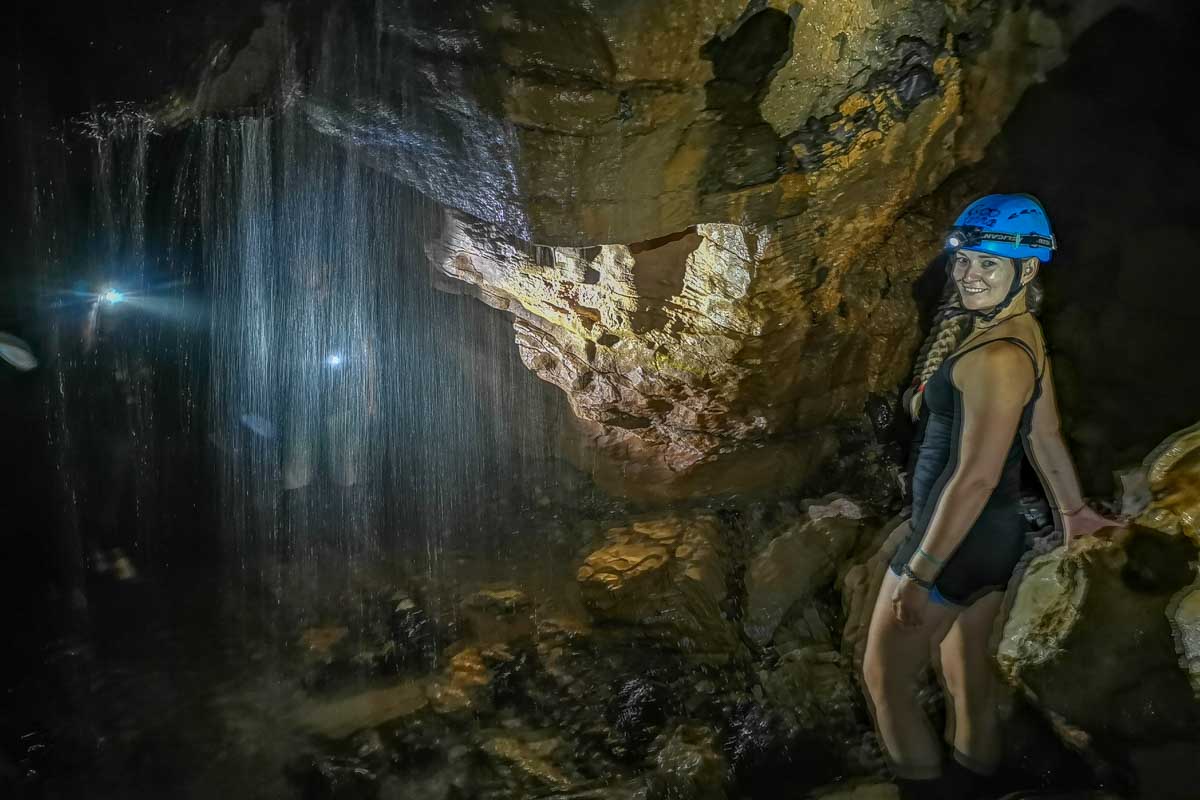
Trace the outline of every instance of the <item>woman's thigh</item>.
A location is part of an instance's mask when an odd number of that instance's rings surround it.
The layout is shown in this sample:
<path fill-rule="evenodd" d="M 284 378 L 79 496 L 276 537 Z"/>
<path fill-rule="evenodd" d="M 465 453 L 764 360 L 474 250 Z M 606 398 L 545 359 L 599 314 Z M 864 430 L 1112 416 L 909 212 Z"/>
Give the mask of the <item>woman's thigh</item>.
<path fill-rule="evenodd" d="M 931 602 L 926 605 L 921 624 L 916 626 L 904 626 L 896 619 L 890 599 L 900 579 L 890 569 L 885 572 L 873 612 L 868 636 L 864 668 L 868 685 L 876 689 L 904 687 L 916 684 L 924 669 L 929 665 L 933 649 L 945 636 L 959 612 L 958 608 Z"/>

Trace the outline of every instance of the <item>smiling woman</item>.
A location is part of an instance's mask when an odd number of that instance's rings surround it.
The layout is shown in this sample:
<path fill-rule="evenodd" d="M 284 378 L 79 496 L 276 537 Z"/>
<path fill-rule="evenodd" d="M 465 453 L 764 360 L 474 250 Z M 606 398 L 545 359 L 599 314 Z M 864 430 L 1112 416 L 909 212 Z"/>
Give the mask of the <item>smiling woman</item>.
<path fill-rule="evenodd" d="M 881 737 L 905 798 L 975 797 L 971 786 L 995 768 L 1000 754 L 988 639 L 1007 584 L 1026 546 L 1018 502 L 1022 456 L 1027 454 L 1040 475 L 1068 537 L 1085 536 L 1110 523 L 1084 504 L 1073 464 L 1062 440 L 1045 344 L 1029 292 L 1042 264 L 1051 260 L 1055 244 L 1044 209 L 1029 195 L 990 195 L 967 207 L 948 237 L 950 283 L 957 295 L 955 307 L 972 322 L 965 331 L 945 318 L 943 346 L 921 355 L 919 394 L 928 410 L 914 473 L 911 530 L 891 560 L 871 622 L 863 674 Z M 951 722 L 949 771 L 942 778 L 942 751 L 913 691 L 935 648 L 939 648 Z"/>

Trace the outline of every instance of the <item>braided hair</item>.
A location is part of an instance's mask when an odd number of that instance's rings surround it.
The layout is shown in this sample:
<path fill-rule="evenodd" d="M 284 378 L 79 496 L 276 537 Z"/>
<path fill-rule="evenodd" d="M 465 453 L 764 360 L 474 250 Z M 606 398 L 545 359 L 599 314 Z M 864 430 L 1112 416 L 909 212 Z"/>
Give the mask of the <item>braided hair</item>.
<path fill-rule="evenodd" d="M 910 401 L 911 395 L 918 392 L 969 333 L 973 316 L 961 303 L 961 299 L 953 280 L 948 280 L 941 301 L 936 310 L 930 330 L 916 356 L 911 385 L 905 397 L 905 407 L 909 409 L 915 419 L 920 409 L 914 410 Z M 1029 311 L 1035 314 L 1039 312 L 1044 295 L 1039 276 L 1026 285 L 1026 301 Z"/>
<path fill-rule="evenodd" d="M 934 316 L 931 328 L 917 354 L 913 375 L 912 386 L 918 387 L 924 384 L 934 373 L 965 337 L 969 329 L 971 315 L 962 307 L 959 294 L 953 282 L 949 280 Z"/>

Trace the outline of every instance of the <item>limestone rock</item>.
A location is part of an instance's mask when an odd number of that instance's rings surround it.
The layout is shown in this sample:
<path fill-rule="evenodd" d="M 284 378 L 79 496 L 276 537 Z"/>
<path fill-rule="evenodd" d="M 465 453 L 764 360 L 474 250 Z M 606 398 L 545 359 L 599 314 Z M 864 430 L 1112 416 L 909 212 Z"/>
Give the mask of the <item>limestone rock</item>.
<path fill-rule="evenodd" d="M 535 632 L 532 618 L 533 604 L 523 590 L 509 587 L 482 589 L 467 597 L 461 605 L 461 612 L 474 642 L 482 644 L 529 641 Z"/>
<path fill-rule="evenodd" d="M 533 741 L 524 741 L 520 738 L 505 736 L 494 736 L 484 743 L 483 750 L 502 766 L 510 776 L 512 783 L 529 791 L 541 792 L 568 788 L 572 782 L 551 760 L 552 754 L 563 745 L 559 738 L 549 738 Z"/>
<path fill-rule="evenodd" d="M 1180 664 L 1167 615 L 1173 596 L 1194 580 L 1195 546 L 1186 539 L 1136 527 L 1111 538 L 1085 540 L 1070 551 L 1060 548 L 1031 562 L 1017 590 L 997 655 L 1002 674 L 1042 711 L 1070 746 L 1105 760 L 1123 762 L 1136 771 L 1143 787 L 1157 786 L 1148 796 L 1184 798 L 1179 786 L 1193 787 L 1200 778 L 1200 761 L 1174 757 L 1168 786 L 1162 782 L 1161 770 L 1147 765 L 1159 764 L 1177 748 L 1200 753 L 1200 705 Z"/>
<path fill-rule="evenodd" d="M 791 709 L 795 713 L 800 726 L 811 731 L 819 731 L 834 737 L 851 734 L 859 729 L 857 714 L 861 698 L 860 691 L 853 681 L 848 666 L 838 653 L 829 648 L 811 646 L 794 650 L 783 655 L 776 667 L 764 676 L 763 685 L 768 697 L 779 706 Z"/>
<path fill-rule="evenodd" d="M 1137 520 L 1139 524 L 1168 533 L 1182 533 L 1200 544 L 1200 422 L 1196 425 L 1174 434 L 1156 448 L 1144 461 L 1147 480 L 1154 499 Z"/>
<path fill-rule="evenodd" d="M 727 768 L 721 754 L 713 731 L 701 725 L 681 725 L 672 731 L 655 758 L 656 771 L 652 779 L 652 796 L 666 798 L 685 797 L 691 800 L 725 800 L 727 794 L 725 789 Z"/>
<path fill-rule="evenodd" d="M 367 691 L 343 699 L 315 704 L 299 711 L 300 728 L 329 739 L 343 739 L 359 731 L 375 727 L 416 713 L 427 707 L 428 703 L 422 685 L 416 682 L 406 682 L 394 687 Z"/>
<path fill-rule="evenodd" d="M 860 525 L 857 517 L 827 514 L 824 507 L 815 518 L 809 518 L 793 524 L 770 541 L 766 547 L 752 558 L 746 572 L 746 598 L 743 625 L 749 637 L 760 645 L 768 642 L 786 613 L 797 603 L 833 580 L 840 562 L 856 545 L 860 532 Z"/>
<path fill-rule="evenodd" d="M 445 676 L 441 676 L 428 686 L 427 693 L 430 703 L 437 712 L 447 714 L 466 713 L 489 706 L 489 698 L 485 690 L 490 682 L 491 676 L 484 659 L 485 654 L 475 647 L 467 647 L 452 656 Z"/>
<path fill-rule="evenodd" d="M 666 515 L 642 519 L 605 532 L 603 545 L 588 555 L 576 573 L 582 599 L 597 622 L 632 626 L 660 642 L 687 652 L 710 653 L 730 652 L 737 644 L 736 630 L 723 614 L 720 606 L 726 595 L 727 566 L 720 524 L 715 517 L 703 513 L 687 516 Z"/>
<path fill-rule="evenodd" d="M 521 358 L 540 377 L 564 390 L 581 422 L 580 435 L 603 484 L 632 494 L 671 497 L 805 481 L 831 453 L 830 425 L 860 411 L 868 395 L 897 385 L 916 345 L 910 293 L 891 289 L 912 282 L 938 251 L 949 211 L 930 217 L 905 211 L 960 166 L 977 159 L 1025 87 L 1061 59 L 1066 39 L 1059 22 L 1030 7 L 979 6 L 965 15 L 952 3 L 868 2 L 801 6 L 772 3 L 740 14 L 724 0 L 708 0 L 681 13 L 689 20 L 654 35 L 674 40 L 669 56 L 637 58 L 642 79 L 660 71 L 673 77 L 649 92 L 628 85 L 612 100 L 614 72 L 587 67 L 599 85 L 564 96 L 546 72 L 520 83 L 519 121 L 503 133 L 517 170 L 537 170 L 535 201 L 500 214 L 455 200 L 429 253 L 433 265 L 486 302 L 514 313 Z M 605 20 L 580 20 L 599 31 L 589 45 L 625 50 Z M 712 38 L 695 50 L 697 32 L 708 24 Z"/>
<path fill-rule="evenodd" d="M 1167 611 L 1181 665 L 1187 674 L 1195 692 L 1200 698 L 1200 581 L 1180 590 L 1168 606 Z"/>

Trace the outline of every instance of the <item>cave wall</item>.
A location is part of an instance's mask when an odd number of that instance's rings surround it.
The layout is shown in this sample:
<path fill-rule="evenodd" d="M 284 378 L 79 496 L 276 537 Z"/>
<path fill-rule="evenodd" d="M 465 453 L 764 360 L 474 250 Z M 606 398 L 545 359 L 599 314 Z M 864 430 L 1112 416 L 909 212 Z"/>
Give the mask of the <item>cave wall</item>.
<path fill-rule="evenodd" d="M 920 333 L 912 288 L 936 256 L 946 220 L 971 193 L 1009 186 L 1040 192 L 1058 221 L 1062 206 L 1035 153 L 1007 164 L 995 146 L 982 170 L 947 184 L 947 177 L 981 159 L 1026 90 L 1064 60 L 1069 45 L 1117 3 L 862 1 L 814 4 L 738 0 L 468 4 L 433 0 L 381 3 L 293 3 L 165 16 L 116 15 L 100 28 L 116 46 L 102 58 L 84 52 L 74 58 L 97 73 L 66 107 L 124 98 L 151 109 L 159 126 L 284 107 L 299 108 L 313 127 L 353 147 L 380 169 L 415 187 L 446 209 L 441 233 L 427 248 L 440 287 L 470 293 L 514 315 L 516 346 L 529 369 L 564 392 L 579 422 L 568 446 L 610 489 L 671 498 L 807 481 L 835 450 L 839 427 L 858 419 L 869 395 L 891 393 L 904 380 Z M 1018 116 L 1005 153 L 1036 150 L 1027 120 L 1064 119 L 1060 103 L 1050 98 L 1046 111 Z M 130 72 L 120 52 L 143 45 L 150 68 L 121 94 L 102 79 Z M 1134 453 L 1180 420 L 1142 426 L 1121 446 Z M 1065 344 L 1081 326 L 1057 322 L 1075 313 L 1052 300 L 1048 320 Z M 1062 369 L 1107 381 L 1096 355 L 1081 355 Z M 1164 366 L 1183 357 L 1173 336 L 1153 345 Z M 1060 141 L 1040 152 L 1086 157 L 1059 125 Z M 1078 440 L 1106 438 L 1096 424 L 1076 415 Z M 80 43 L 89 36 L 85 16 L 66 29 L 64 43 Z M 1127 386 L 1115 386 L 1104 401 L 1110 415 Z M 1067 387 L 1063 400 L 1072 414 L 1084 397 Z M 1089 73 L 1080 71 L 1082 104 Z M 1133 313 L 1123 304 L 1104 313 Z"/>

